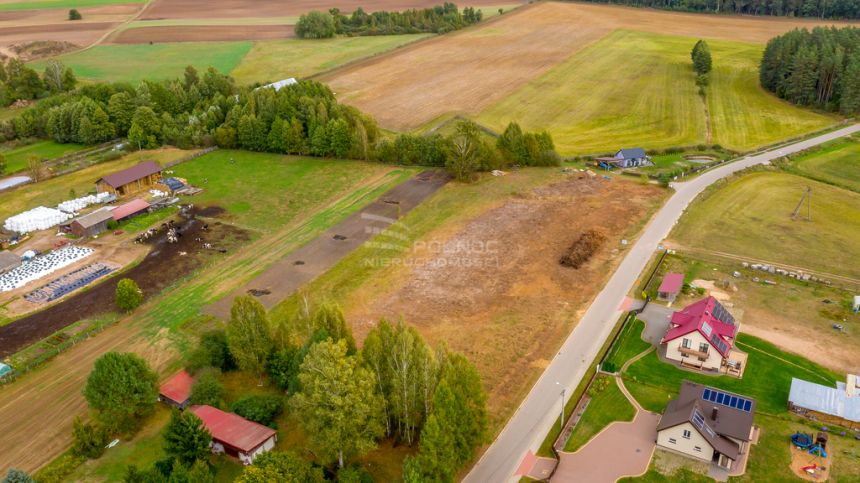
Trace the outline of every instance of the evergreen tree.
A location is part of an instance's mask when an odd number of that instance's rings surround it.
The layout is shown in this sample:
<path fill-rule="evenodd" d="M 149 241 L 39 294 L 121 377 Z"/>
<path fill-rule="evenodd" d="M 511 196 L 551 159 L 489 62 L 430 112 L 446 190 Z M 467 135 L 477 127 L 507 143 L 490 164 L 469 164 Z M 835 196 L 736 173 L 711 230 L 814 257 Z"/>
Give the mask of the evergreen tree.
<path fill-rule="evenodd" d="M 694 69 L 698 75 L 706 75 L 712 70 L 712 60 L 710 50 L 708 44 L 703 40 L 699 40 L 695 45 L 691 53 L 692 60 Z"/>
<path fill-rule="evenodd" d="M 212 439 L 211 433 L 205 428 L 199 417 L 190 411 L 182 411 L 174 410 L 171 415 L 171 419 L 165 430 L 164 437 L 164 449 L 166 454 L 174 458 L 183 465 L 193 465 L 196 461 L 206 459 L 210 453 L 209 445 Z"/>
<path fill-rule="evenodd" d="M 245 467 L 241 475 L 236 479 L 236 483 L 269 483 L 273 482 L 286 483 L 322 483 L 326 481 L 321 468 L 315 467 L 294 452 L 282 452 L 270 451 L 257 457 L 252 465 Z"/>

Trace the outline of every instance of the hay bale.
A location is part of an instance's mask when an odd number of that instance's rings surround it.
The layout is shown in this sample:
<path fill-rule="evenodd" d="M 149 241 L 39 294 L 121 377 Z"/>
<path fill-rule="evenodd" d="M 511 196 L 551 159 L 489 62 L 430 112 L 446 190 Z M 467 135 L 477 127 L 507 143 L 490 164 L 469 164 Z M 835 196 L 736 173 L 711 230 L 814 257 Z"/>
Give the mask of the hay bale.
<path fill-rule="evenodd" d="M 585 232 L 577 239 L 560 259 L 562 265 L 577 269 L 589 260 L 592 256 L 602 245 L 606 240 L 606 236 L 601 232 L 593 229 Z"/>

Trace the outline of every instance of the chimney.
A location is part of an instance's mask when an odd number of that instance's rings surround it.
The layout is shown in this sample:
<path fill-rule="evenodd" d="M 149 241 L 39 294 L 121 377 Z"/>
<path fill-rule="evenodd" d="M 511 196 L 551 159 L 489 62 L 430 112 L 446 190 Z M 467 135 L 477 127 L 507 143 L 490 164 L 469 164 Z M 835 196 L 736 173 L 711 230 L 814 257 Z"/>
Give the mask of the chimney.
<path fill-rule="evenodd" d="M 712 409 L 711 419 L 714 421 L 716 421 L 718 417 L 718 407 L 714 406 Z"/>

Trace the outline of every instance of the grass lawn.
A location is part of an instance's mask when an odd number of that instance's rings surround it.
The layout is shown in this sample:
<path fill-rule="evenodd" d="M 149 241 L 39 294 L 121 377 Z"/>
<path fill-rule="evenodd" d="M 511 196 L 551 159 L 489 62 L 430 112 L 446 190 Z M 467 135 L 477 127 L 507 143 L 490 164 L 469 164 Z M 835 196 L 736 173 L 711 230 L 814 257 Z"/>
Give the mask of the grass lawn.
<path fill-rule="evenodd" d="M 641 334 L 645 327 L 645 322 L 635 318 L 632 322 L 627 324 L 611 349 L 605 360 L 605 370 L 615 372 L 620 370 L 624 363 L 635 356 L 650 348 L 651 344 L 641 339 Z"/>
<path fill-rule="evenodd" d="M 67 9 L 76 8 L 95 7 L 107 5 L 120 4 L 145 3 L 148 0 L 29 0 L 24 2 L 16 2 L 0 3 L 0 11 L 28 10 L 35 9 Z"/>
<path fill-rule="evenodd" d="M 564 447 L 564 451 L 574 452 L 581 448 L 604 428 L 614 421 L 632 421 L 636 413 L 635 409 L 620 390 L 614 378 L 607 376 L 600 376 L 609 383 L 594 395 L 578 423 Z"/>
<path fill-rule="evenodd" d="M 430 36 L 429 34 L 415 34 L 413 35 L 396 35 L 340 37 L 330 39 L 308 40 L 293 39 L 256 42 L 253 47 L 230 74 L 241 84 L 250 84 L 256 82 L 267 83 L 291 77 L 303 78 L 328 70 L 358 59 L 375 55 Z"/>
<path fill-rule="evenodd" d="M 860 267 L 856 262 L 856 254 L 860 248 L 860 194 L 798 176 L 779 172 L 757 172 L 736 177 L 711 187 L 705 195 L 695 200 L 669 237 L 683 246 L 724 252 L 841 275 L 860 278 Z M 812 188 L 812 221 L 806 221 L 805 217 L 792 220 L 790 216 L 800 200 L 806 185 Z"/>
<path fill-rule="evenodd" d="M 71 198 L 71 190 L 75 191 L 75 196 L 82 196 L 91 191 L 95 191 L 95 181 L 104 175 L 127 168 L 144 160 L 154 160 L 162 163 L 174 160 L 188 154 L 190 152 L 172 148 L 163 148 L 158 150 L 135 152 L 116 160 L 99 164 L 68 174 L 0 193 L 0 220 L 4 220 L 10 216 L 36 207 L 40 205 L 50 207 L 55 206 L 60 202 Z"/>
<path fill-rule="evenodd" d="M 135 84 L 144 79 L 164 79 L 181 77 L 186 66 L 192 65 L 202 72 L 211 66 L 223 73 L 229 73 L 252 48 L 253 43 L 249 41 L 238 41 L 234 42 L 191 42 L 119 45 L 99 45 L 84 51 L 55 57 L 72 69 L 80 78 L 105 81 L 123 81 Z M 43 69 L 46 61 L 39 61 L 31 65 L 39 71 Z"/>
<path fill-rule="evenodd" d="M 670 173 L 676 171 L 683 171 L 700 166 L 709 164 L 730 157 L 725 153 L 721 153 L 714 151 L 698 151 L 694 152 L 685 152 L 656 155 L 652 155 L 651 159 L 654 166 L 648 166 L 636 168 L 634 172 L 638 172 L 651 175 L 658 175 L 662 173 Z M 715 161 L 707 160 L 694 160 L 686 159 L 685 156 L 700 155 L 713 157 Z"/>
<path fill-rule="evenodd" d="M 833 141 L 807 153 L 799 155 L 791 160 L 790 169 L 807 177 L 855 191 L 860 192 L 860 139 L 853 137 L 848 137 Z"/>
<path fill-rule="evenodd" d="M 76 144 L 61 144 L 49 140 L 47 141 L 41 141 L 26 145 L 9 149 L 4 149 L 0 150 L 0 154 L 5 158 L 6 164 L 6 174 L 12 174 L 26 169 L 29 156 L 35 156 L 43 160 L 50 160 L 73 152 L 82 150 L 87 148 L 87 146 Z"/>
<path fill-rule="evenodd" d="M 561 154 L 609 153 L 623 146 L 642 146 L 650 149 L 708 143 L 704 104 L 696 89 L 689 53 L 697 39 L 619 30 L 594 43 L 480 114 L 476 120 L 496 130 L 502 130 L 509 121 L 516 120 L 526 129 L 547 129 L 553 136 Z M 762 46 L 754 44 L 709 40 L 715 67 L 708 92 L 708 99 L 713 137 L 710 143 L 719 144 L 731 149 L 744 150 L 835 124 L 836 118 L 796 108 L 767 93 L 758 86 L 756 74 Z"/>

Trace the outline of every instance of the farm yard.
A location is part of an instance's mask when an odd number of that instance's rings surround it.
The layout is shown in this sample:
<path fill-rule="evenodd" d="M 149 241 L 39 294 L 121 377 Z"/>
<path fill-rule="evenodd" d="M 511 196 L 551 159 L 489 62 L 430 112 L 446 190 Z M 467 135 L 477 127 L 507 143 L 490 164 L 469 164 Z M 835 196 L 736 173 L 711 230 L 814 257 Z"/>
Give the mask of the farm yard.
<path fill-rule="evenodd" d="M 275 309 L 272 316 L 275 323 L 292 315 L 304 295 L 340 301 L 357 338 L 362 339 L 380 318 L 405 319 L 433 344 L 445 341 L 451 349 L 465 353 L 477 366 L 489 396 L 491 435 L 499 431 L 572 325 L 623 252 L 621 239 L 634 237 L 665 194 L 658 188 L 616 178 L 611 181 L 561 173 L 550 168 L 520 171 L 501 178 L 488 178 L 474 185 L 449 184 L 391 228 L 394 238 L 381 235 L 375 242 L 362 247 Z M 578 236 L 590 228 L 601 229 L 608 239 L 587 264 L 578 270 L 561 266 L 557 260 Z M 536 231 L 542 234 L 537 238 L 529 236 Z"/>

